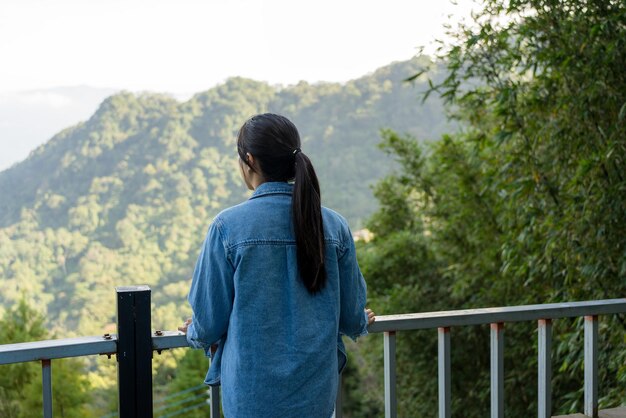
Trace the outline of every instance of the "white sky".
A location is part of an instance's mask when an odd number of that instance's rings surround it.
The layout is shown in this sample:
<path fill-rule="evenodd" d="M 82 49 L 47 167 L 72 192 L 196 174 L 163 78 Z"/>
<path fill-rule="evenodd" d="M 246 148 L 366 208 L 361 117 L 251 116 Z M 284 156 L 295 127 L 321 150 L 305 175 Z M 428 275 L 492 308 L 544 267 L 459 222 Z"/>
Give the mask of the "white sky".
<path fill-rule="evenodd" d="M 74 85 L 85 85 L 118 89 L 178 92 L 196 92 L 208 89 L 229 77 L 238 75 L 285 85 L 300 81 L 343 81 L 363 75 L 396 60 L 405 60 L 415 55 L 418 46 L 430 44 L 435 36 L 441 37 L 448 15 L 468 16 L 472 0 L 459 0 L 457 7 L 448 0 L 318 0 L 314 1 L 280 0 L 0 0 L 0 93 Z"/>
<path fill-rule="evenodd" d="M 25 158 L 30 152 L 62 129 L 89 118 L 103 99 L 118 90 L 167 92 L 184 99 L 215 86 L 233 76 L 242 76 L 274 84 L 291 85 L 301 80 L 342 82 L 362 76 L 394 61 L 411 59 L 422 45 L 427 53 L 433 51 L 432 41 L 443 36 L 443 25 L 469 16 L 473 0 L 457 0 L 457 6 L 449 0 L 233 0 L 0 0 L 0 171 Z M 89 86 L 76 89 L 57 89 L 68 86 Z"/>

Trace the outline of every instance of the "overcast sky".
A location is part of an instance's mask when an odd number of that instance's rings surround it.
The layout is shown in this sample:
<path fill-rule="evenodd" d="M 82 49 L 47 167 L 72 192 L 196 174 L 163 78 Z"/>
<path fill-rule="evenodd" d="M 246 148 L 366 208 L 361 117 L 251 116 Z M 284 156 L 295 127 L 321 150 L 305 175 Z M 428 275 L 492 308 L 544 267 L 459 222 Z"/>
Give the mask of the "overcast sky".
<path fill-rule="evenodd" d="M 231 76 L 239 75 L 281 84 L 291 84 L 301 80 L 343 81 L 360 76 L 392 61 L 410 59 L 416 52 L 418 46 L 430 44 L 434 36 L 440 36 L 448 15 L 467 16 L 470 0 L 460 1 L 457 7 L 448 0 L 319 0 L 313 1 L 277 0 L 1 0 L 0 8 L 0 92 L 85 84 L 98 87 L 179 92 L 194 92 L 209 88 Z"/>
<path fill-rule="evenodd" d="M 63 128 L 89 117 L 101 99 L 92 97 L 83 103 L 80 95 L 66 95 L 56 87 L 79 86 L 99 87 L 103 97 L 117 90 L 170 92 L 181 98 L 208 89 L 232 76 L 242 76 L 287 86 L 301 81 L 345 81 L 362 76 L 394 61 L 410 59 L 424 45 L 426 52 L 432 52 L 434 39 L 443 37 L 443 25 L 469 15 L 473 0 L 458 0 L 456 6 L 448 0 L 319 0 L 311 1 L 279 0 L 0 0 L 0 170 L 26 157 L 29 151 Z"/>

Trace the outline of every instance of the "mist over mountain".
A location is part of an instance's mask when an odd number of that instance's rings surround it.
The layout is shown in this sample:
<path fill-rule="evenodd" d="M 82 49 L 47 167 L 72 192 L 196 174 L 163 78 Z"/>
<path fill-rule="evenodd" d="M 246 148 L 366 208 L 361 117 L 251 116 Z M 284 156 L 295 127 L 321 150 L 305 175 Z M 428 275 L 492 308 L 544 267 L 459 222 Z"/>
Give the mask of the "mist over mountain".
<path fill-rule="evenodd" d="M 87 121 L 65 129 L 31 153 L 27 159 L 0 173 L 0 274 L 3 290 L 0 303 L 7 307 L 23 296 L 48 309 L 49 320 L 84 332 L 96 332 L 113 319 L 113 287 L 124 284 L 148 284 L 154 288 L 155 320 L 171 326 L 178 322 L 199 246 L 212 217 L 225 207 L 246 200 L 248 193 L 239 177 L 235 140 L 237 129 L 251 115 L 267 111 L 287 115 L 298 127 L 303 142 L 302 149 L 312 159 L 321 182 L 323 204 L 344 214 L 355 229 L 377 208 L 369 186 L 391 171 L 394 162 L 377 148 L 380 129 L 389 128 L 429 140 L 450 129 L 438 100 L 421 104 L 418 93 L 425 88 L 420 82 L 410 83 L 402 81 L 430 63 L 426 57 L 391 64 L 361 78 L 345 83 L 305 83 L 281 88 L 245 78 L 233 78 L 182 103 L 167 95 L 121 93 L 108 97 Z"/>
<path fill-rule="evenodd" d="M 5 170 L 17 162 L 26 158 L 30 152 L 64 128 L 74 124 L 78 121 L 88 119 L 94 112 L 105 98 L 115 93 L 115 89 L 88 87 L 90 86 L 74 86 L 66 87 L 0 93 L 0 150 L 0 171 Z"/>

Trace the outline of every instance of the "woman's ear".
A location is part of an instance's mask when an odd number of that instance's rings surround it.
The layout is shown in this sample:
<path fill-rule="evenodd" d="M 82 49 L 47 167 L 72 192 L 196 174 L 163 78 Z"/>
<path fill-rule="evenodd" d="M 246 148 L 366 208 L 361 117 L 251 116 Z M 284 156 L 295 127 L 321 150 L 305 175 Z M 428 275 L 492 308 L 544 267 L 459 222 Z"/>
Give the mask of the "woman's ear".
<path fill-rule="evenodd" d="M 253 156 L 249 153 L 246 153 L 246 160 L 248 167 L 254 170 L 256 169 L 255 164 L 255 160 Z"/>

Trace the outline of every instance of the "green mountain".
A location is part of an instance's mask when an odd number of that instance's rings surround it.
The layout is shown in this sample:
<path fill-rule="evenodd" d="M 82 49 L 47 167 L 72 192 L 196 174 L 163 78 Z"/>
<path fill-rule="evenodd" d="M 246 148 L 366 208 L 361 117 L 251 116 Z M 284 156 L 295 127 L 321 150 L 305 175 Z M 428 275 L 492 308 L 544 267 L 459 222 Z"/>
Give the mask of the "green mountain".
<path fill-rule="evenodd" d="M 395 163 L 377 148 L 381 129 L 386 127 L 424 139 L 435 138 L 449 128 L 441 104 L 436 99 L 420 105 L 421 82 L 407 83 L 402 81 L 430 62 L 424 57 L 389 65 L 359 79 L 344 83 L 299 84 L 285 88 L 236 77 L 183 103 L 164 95 L 122 93 L 107 98 L 89 120 L 62 131 L 32 153 L 26 160 L 0 173 L 0 254 L 1 306 L 10 306 L 23 297 L 47 310 L 48 321 L 64 330 L 73 329 L 80 333 L 100 333 L 104 325 L 114 321 L 113 287 L 124 284 L 147 284 L 153 287 L 154 327 L 173 327 L 187 311 L 185 298 L 199 245 L 213 216 L 222 209 L 245 199 L 248 195 L 239 177 L 234 139 L 240 124 L 252 114 L 269 111 L 286 115 L 298 126 L 303 142 L 302 150 L 310 156 L 320 177 L 324 204 L 343 213 L 355 229 L 377 208 L 370 186 L 389 172 Z"/>

